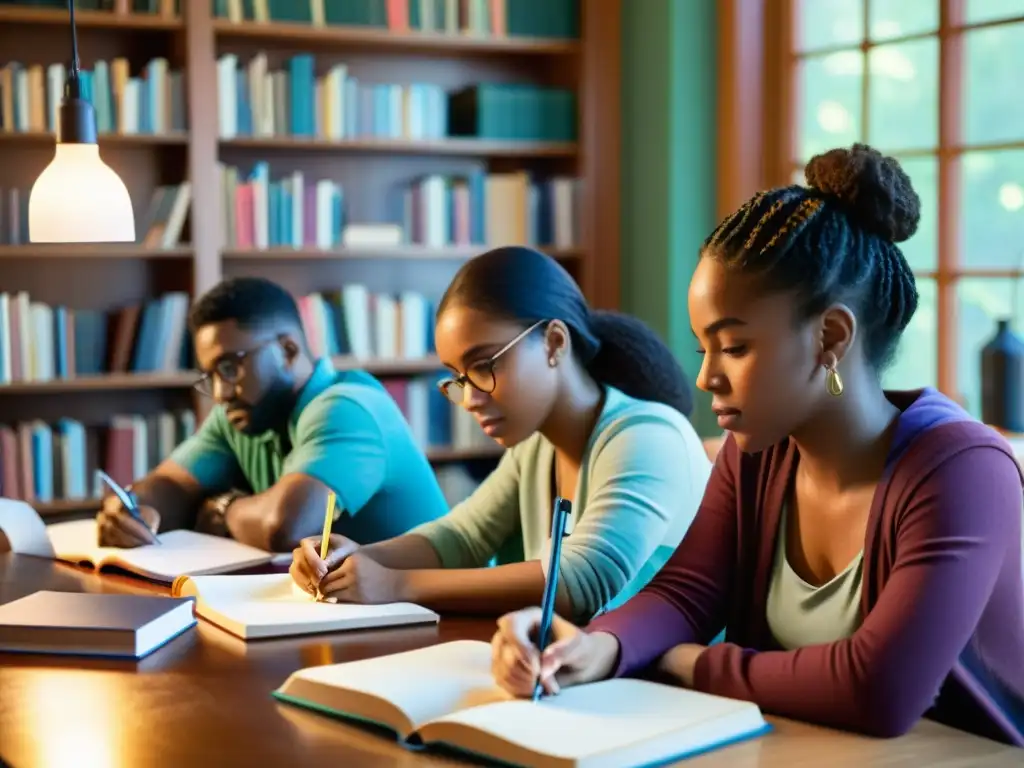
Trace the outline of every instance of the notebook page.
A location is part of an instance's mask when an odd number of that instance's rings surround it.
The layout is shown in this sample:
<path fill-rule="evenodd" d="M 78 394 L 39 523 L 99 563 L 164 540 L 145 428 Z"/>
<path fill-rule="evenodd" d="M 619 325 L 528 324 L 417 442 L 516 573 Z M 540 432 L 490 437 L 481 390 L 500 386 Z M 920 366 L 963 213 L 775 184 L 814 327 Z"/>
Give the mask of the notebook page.
<path fill-rule="evenodd" d="M 700 693 L 682 688 L 627 679 L 616 679 L 562 690 L 558 695 L 537 701 L 516 700 L 491 707 L 455 712 L 436 721 L 472 726 L 534 751 L 563 758 L 577 759 L 654 740 L 673 732 L 688 731 L 691 737 L 680 736 L 678 747 L 684 749 L 713 745 L 721 740 L 755 730 L 764 723 L 756 705 Z"/>
<path fill-rule="evenodd" d="M 24 554 L 53 559 L 54 555 L 53 546 L 47 535 L 46 527 L 37 512 L 27 503 L 12 499 L 0 498 L 0 530 L 7 539 L 11 551 L 18 554 Z"/>
<path fill-rule="evenodd" d="M 418 725 L 463 708 L 509 700 L 510 696 L 494 686 L 490 671 L 491 650 L 489 644 L 478 641 L 456 641 L 407 652 L 354 662 L 306 668 L 293 675 L 315 683 L 367 693 L 389 701 L 404 711 L 412 723 Z M 409 680 L 415 680 L 417 685 L 410 685 Z"/>
<path fill-rule="evenodd" d="M 91 559 L 99 559 L 106 553 L 119 551 L 115 548 L 109 548 L 99 547 L 96 521 L 92 519 L 81 520 L 56 523 L 47 526 L 47 533 L 54 550 L 58 558 L 76 557 L 87 557 Z"/>
<path fill-rule="evenodd" d="M 228 571 L 269 561 L 272 556 L 268 552 L 230 539 L 186 530 L 175 530 L 160 534 L 161 545 L 151 545 L 128 549 L 115 549 L 105 548 L 101 550 L 111 563 L 123 563 L 130 569 L 168 580 L 183 574 L 198 574 Z"/>
<path fill-rule="evenodd" d="M 342 629 L 348 625 L 389 624 L 388 618 L 405 617 L 418 612 L 433 619 L 434 613 L 421 607 L 406 603 L 374 605 L 339 604 L 331 602 L 316 602 L 311 594 L 304 592 L 288 574 L 259 574 L 253 575 L 194 577 L 182 590 L 182 594 L 196 594 L 204 606 L 232 621 L 250 628 L 267 627 L 298 628 L 311 625 Z"/>

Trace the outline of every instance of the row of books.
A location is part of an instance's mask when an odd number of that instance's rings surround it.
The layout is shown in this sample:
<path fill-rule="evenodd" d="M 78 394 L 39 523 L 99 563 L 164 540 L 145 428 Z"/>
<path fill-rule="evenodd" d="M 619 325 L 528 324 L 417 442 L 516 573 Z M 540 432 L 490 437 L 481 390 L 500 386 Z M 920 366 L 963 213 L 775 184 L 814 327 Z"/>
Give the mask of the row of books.
<path fill-rule="evenodd" d="M 270 71 L 266 54 L 258 53 L 240 68 L 237 54 L 230 53 L 220 57 L 217 63 L 219 134 L 223 140 L 243 136 L 268 137 L 286 135 L 337 140 L 360 137 L 430 140 L 447 137 L 447 96 L 440 86 L 424 83 L 403 84 L 363 84 L 349 74 L 345 64 L 335 64 L 320 76 L 316 76 L 314 56 L 302 53 L 290 58 L 283 69 Z"/>
<path fill-rule="evenodd" d="M 43 382 L 111 372 L 118 373 L 172 372 L 191 368 L 191 343 L 185 325 L 190 296 L 182 292 L 171 292 L 147 301 L 128 305 L 112 312 L 52 306 L 31 299 L 26 291 L 0 294 L 0 384 L 19 382 Z"/>
<path fill-rule="evenodd" d="M 237 53 L 229 53 L 219 57 L 217 67 L 219 137 L 226 140 L 241 136 L 291 136 L 335 140 L 366 138 L 429 140 L 450 137 L 473 137 L 492 140 L 573 141 L 576 137 L 576 99 L 574 91 L 526 84 L 483 84 L 470 86 L 450 94 L 432 83 L 364 83 L 350 74 L 346 64 L 334 64 L 318 76 L 313 54 L 293 55 L 282 69 L 270 71 L 266 54 L 258 53 L 241 67 Z"/>
<path fill-rule="evenodd" d="M 173 17 L 179 15 L 181 0 L 75 0 L 75 6 L 78 10 L 89 11 L 102 11 L 120 14 L 137 14 L 154 15 L 158 14 L 165 17 Z M 63 11 L 67 10 L 67 0 L 0 0 L 0 6 L 23 6 L 35 8 L 50 8 Z"/>
<path fill-rule="evenodd" d="M 424 295 L 414 291 L 404 291 L 398 295 L 370 292 L 365 285 L 350 283 L 337 290 L 313 293 L 299 298 L 298 303 L 304 331 L 312 354 L 317 357 L 351 356 L 358 360 L 392 360 L 397 359 L 420 360 L 434 353 L 433 322 L 434 304 Z"/>
<path fill-rule="evenodd" d="M 412 180 L 394 206 L 390 222 L 348 222 L 343 187 L 330 179 L 309 180 L 301 170 L 272 181 L 269 163 L 260 161 L 247 176 L 236 166 L 221 165 L 224 242 L 228 248 L 257 248 L 280 247 L 328 249 L 340 246 L 395 246 L 406 242 L 436 248 L 451 246 L 495 246 L 516 243 L 569 249 L 578 243 L 579 180 L 567 177 L 533 178 L 526 172 L 500 173 L 475 172 L 465 176 L 431 175 Z"/>
<path fill-rule="evenodd" d="M 127 485 L 148 473 L 173 451 L 174 447 L 196 431 L 196 419 L 193 411 L 183 410 L 146 415 L 137 414 L 117 415 L 106 425 L 88 426 L 79 421 L 65 418 L 52 425 L 38 419 L 0 427 L 0 496 L 35 503 L 96 499 L 104 494 L 96 475 L 98 467 L 122 484 Z M 467 450 L 494 445 L 466 411 L 452 406 L 438 391 L 429 377 L 410 381 L 387 381 L 385 385 L 405 415 L 417 443 L 425 450 L 438 447 Z"/>
<path fill-rule="evenodd" d="M 162 134 L 185 131 L 187 127 L 187 109 L 182 72 L 170 69 L 167 59 L 160 57 L 152 59 L 138 76 L 131 76 L 129 60 L 120 57 L 109 61 L 96 61 L 92 69 L 81 70 L 82 95 L 93 103 L 97 130 L 101 134 Z M 62 62 L 47 65 L 10 62 L 0 70 L 0 129 L 4 132 L 59 132 L 59 108 L 65 87 L 66 67 Z"/>
<path fill-rule="evenodd" d="M 103 496 L 100 483 L 96 478 L 96 469 L 102 469 L 121 484 L 128 484 L 147 473 L 172 451 L 176 445 L 194 433 L 196 426 L 195 414 L 188 410 L 163 412 L 146 416 L 135 414 L 114 416 L 109 423 L 102 426 L 87 426 L 79 421 L 65 418 L 52 425 L 39 420 L 28 421 L 13 425 L 0 425 L 0 496 L 32 502 L 48 503 L 58 500 L 83 500 Z"/>
<path fill-rule="evenodd" d="M 149 249 L 172 248 L 182 244 L 184 227 L 189 213 L 191 201 L 191 183 L 187 181 L 179 184 L 161 185 L 154 189 L 147 209 L 140 221 L 137 231 L 137 241 Z M 0 188 L 0 245 L 23 245 L 30 242 L 28 223 L 29 190 L 13 188 L 9 189 Z"/>
<path fill-rule="evenodd" d="M 365 26 L 383 28 L 396 33 L 413 31 L 493 37 L 518 36 L 560 38 L 576 38 L 579 34 L 579 0 L 212 0 L 213 14 L 234 23 L 255 22 L 270 22 L 304 24 L 320 27 L 331 26 Z"/>

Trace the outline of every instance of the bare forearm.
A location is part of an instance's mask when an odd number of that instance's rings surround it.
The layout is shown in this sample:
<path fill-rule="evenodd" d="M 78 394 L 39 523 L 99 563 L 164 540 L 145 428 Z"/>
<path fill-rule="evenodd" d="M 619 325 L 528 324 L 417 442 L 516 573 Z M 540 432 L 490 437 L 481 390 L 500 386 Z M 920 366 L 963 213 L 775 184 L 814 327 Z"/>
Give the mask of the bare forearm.
<path fill-rule="evenodd" d="M 386 568 L 401 570 L 430 569 L 440 569 L 442 565 L 437 552 L 425 537 L 415 534 L 406 534 L 394 538 L 361 547 L 360 552 Z"/>
<path fill-rule="evenodd" d="M 324 513 L 328 491 L 326 486 L 307 478 L 299 481 L 284 478 L 265 492 L 237 499 L 229 505 L 225 515 L 225 524 L 232 538 L 240 542 L 272 552 L 287 552 L 297 547 L 301 538 L 320 533 L 324 522 Z"/>
<path fill-rule="evenodd" d="M 434 569 L 410 570 L 405 573 L 405 599 L 439 612 L 499 615 L 526 607 L 539 605 L 542 601 L 545 581 L 539 560 L 487 568 L 467 569 Z M 559 588 L 555 610 L 562 615 L 572 615 L 572 607 L 567 595 Z"/>

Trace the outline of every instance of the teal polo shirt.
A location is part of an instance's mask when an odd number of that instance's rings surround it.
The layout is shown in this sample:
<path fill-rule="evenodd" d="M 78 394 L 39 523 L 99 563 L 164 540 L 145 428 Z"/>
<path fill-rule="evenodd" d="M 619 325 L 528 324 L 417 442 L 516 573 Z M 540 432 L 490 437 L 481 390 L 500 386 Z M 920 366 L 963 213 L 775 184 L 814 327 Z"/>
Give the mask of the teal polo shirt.
<path fill-rule="evenodd" d="M 169 458 L 194 476 L 208 497 L 237 488 L 257 494 L 266 491 L 284 475 L 298 473 L 315 478 L 334 490 L 341 513 L 333 529 L 363 545 L 401 535 L 417 525 L 444 516 L 449 509 L 432 467 L 416 443 L 405 418 L 394 399 L 377 379 L 364 371 L 336 371 L 328 359 L 318 360 L 310 378 L 301 391 L 288 425 L 289 447 L 277 431 L 255 436 L 245 435 L 231 427 L 221 406 L 214 407 L 197 432 L 175 449 Z"/>

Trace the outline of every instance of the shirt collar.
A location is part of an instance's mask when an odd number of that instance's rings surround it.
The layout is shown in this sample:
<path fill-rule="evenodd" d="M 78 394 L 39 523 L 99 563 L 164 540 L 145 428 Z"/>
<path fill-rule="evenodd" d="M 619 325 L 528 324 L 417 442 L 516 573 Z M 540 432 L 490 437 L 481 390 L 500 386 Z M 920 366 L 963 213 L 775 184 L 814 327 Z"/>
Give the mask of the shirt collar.
<path fill-rule="evenodd" d="M 336 383 L 337 372 L 329 358 L 321 358 L 315 361 L 313 370 L 306 383 L 300 391 L 289 421 L 289 435 L 294 446 L 295 436 L 295 430 L 300 416 L 309 403 L 329 387 Z"/>

